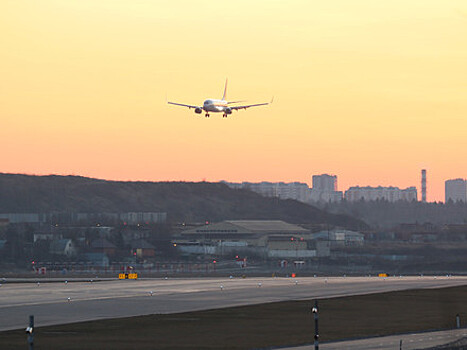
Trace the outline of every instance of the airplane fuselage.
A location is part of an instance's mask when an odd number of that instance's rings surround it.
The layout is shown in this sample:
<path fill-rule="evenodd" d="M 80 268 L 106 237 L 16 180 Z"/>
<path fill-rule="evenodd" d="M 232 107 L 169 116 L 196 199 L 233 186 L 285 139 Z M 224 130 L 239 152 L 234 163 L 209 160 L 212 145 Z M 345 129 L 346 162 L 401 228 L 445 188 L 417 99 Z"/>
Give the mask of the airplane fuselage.
<path fill-rule="evenodd" d="M 220 112 L 225 113 L 228 108 L 228 106 L 227 102 L 223 100 L 212 99 L 208 99 L 204 101 L 203 106 L 203 110 L 207 112 L 220 113 Z"/>
<path fill-rule="evenodd" d="M 263 103 L 250 104 L 246 105 L 232 105 L 243 101 L 226 101 L 227 83 L 227 79 L 224 89 L 224 93 L 222 99 L 207 99 L 204 101 L 202 106 L 189 104 L 179 103 L 175 102 L 167 101 L 168 104 L 185 107 L 190 109 L 194 109 L 196 114 L 200 114 L 204 111 L 206 117 L 209 117 L 209 113 L 223 113 L 224 118 L 231 114 L 234 111 L 242 110 L 246 110 L 247 108 L 261 106 L 270 104 L 272 101 L 272 99 L 270 103 L 265 102 Z"/>

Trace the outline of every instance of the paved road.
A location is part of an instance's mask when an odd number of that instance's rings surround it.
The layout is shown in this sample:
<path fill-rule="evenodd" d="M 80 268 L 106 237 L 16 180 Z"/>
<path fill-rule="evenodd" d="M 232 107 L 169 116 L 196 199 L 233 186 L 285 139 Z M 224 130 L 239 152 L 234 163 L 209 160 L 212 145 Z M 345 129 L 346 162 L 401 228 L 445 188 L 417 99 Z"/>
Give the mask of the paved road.
<path fill-rule="evenodd" d="M 390 336 L 356 340 L 352 341 L 347 341 L 319 344 L 319 350 L 339 350 L 343 349 L 350 350 L 355 350 L 392 349 L 390 350 L 400 349 L 400 342 L 402 339 L 402 349 L 406 350 L 423 349 L 446 344 L 467 336 L 467 329 L 459 329 L 447 331 L 429 332 Z M 311 345 L 304 346 L 285 348 L 281 348 L 281 350 L 313 350 L 315 346 Z"/>
<path fill-rule="evenodd" d="M 322 298 L 420 288 L 435 288 L 452 286 L 467 285 L 467 277 L 404 277 L 400 278 L 356 277 L 314 278 L 245 278 L 222 279 L 216 278 L 190 279 L 170 279 L 122 280 L 98 282 L 50 283 L 7 283 L 0 286 L 0 331 L 24 328 L 30 314 L 35 315 L 36 325 L 41 326 L 100 319 L 135 316 L 149 314 L 182 312 L 297 299 Z"/>

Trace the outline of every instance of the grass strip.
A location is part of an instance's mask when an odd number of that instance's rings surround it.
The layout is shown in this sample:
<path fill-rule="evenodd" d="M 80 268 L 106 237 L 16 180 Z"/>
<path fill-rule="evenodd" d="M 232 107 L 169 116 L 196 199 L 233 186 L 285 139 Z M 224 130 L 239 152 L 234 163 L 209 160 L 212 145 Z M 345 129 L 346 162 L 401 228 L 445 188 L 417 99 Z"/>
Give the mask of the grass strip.
<path fill-rule="evenodd" d="M 312 343 L 314 326 L 311 312 L 312 300 L 305 301 L 290 301 L 177 314 L 155 315 L 95 321 L 55 326 L 41 327 L 36 329 L 35 350 L 75 349 L 252 349 Z M 320 342 L 364 337 L 388 335 L 398 333 L 455 328 L 455 315 L 459 314 L 464 325 L 467 318 L 467 286 L 438 289 L 424 289 L 325 299 L 319 300 L 320 334 Z M 8 331 L 0 333 L 0 349 L 16 349 L 27 348 L 25 331 Z"/>

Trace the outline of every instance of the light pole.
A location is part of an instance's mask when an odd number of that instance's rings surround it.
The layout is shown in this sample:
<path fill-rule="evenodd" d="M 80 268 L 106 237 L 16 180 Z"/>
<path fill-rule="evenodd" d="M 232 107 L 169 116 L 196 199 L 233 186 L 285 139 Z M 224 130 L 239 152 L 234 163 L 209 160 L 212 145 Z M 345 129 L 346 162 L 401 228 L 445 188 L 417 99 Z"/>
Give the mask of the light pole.
<path fill-rule="evenodd" d="M 27 339 L 29 347 L 29 350 L 33 350 L 34 348 L 34 317 L 35 316 L 31 315 L 29 317 L 29 325 L 25 330 L 25 331 L 27 335 Z"/>
<path fill-rule="evenodd" d="M 315 350 L 319 350 L 319 339 L 318 320 L 318 302 L 316 299 L 314 307 L 313 306 L 311 310 L 314 317 L 315 329 L 314 342 L 314 346 Z"/>

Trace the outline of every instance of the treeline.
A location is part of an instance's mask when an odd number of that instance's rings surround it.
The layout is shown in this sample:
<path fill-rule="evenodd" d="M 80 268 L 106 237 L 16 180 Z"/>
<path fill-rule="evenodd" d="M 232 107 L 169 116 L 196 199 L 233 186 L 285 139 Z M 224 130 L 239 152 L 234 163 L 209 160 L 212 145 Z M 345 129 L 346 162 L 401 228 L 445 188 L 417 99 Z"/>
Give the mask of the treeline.
<path fill-rule="evenodd" d="M 420 223 L 418 224 L 430 223 L 435 225 L 458 224 L 467 224 L 467 204 L 462 202 L 436 203 L 408 202 L 407 201 L 389 202 L 385 200 L 349 202 L 345 200 L 339 203 L 333 203 L 321 204 L 320 207 L 324 210 L 334 213 L 349 215 L 362 220 L 374 228 L 390 228 L 403 223 Z"/>

